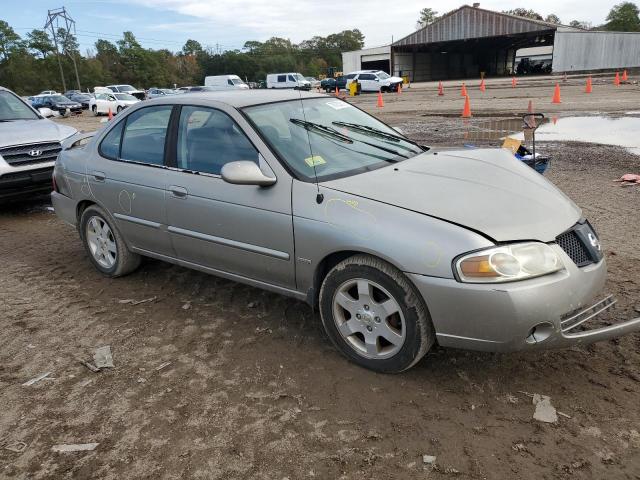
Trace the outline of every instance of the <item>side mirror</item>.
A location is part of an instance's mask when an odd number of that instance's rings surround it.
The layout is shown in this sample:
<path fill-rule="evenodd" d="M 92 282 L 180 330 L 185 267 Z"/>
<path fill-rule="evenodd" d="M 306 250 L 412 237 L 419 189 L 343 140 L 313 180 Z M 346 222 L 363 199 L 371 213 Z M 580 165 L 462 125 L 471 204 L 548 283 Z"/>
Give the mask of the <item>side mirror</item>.
<path fill-rule="evenodd" d="M 265 175 L 257 164 L 252 161 L 236 161 L 225 164 L 222 168 L 221 175 L 223 180 L 231 184 L 242 185 L 270 186 L 276 183 L 277 179 L 274 177 L 270 177 Z"/>

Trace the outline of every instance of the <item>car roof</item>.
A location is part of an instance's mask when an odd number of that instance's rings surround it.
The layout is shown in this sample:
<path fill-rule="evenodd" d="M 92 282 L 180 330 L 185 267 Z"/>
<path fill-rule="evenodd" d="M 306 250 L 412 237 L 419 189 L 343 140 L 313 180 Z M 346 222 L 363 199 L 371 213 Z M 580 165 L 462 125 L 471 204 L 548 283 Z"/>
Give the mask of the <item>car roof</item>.
<path fill-rule="evenodd" d="M 154 103 L 185 104 L 197 104 L 204 105 L 215 102 L 223 103 L 236 108 L 241 108 L 249 106 L 278 102 L 303 99 L 320 98 L 334 98 L 325 94 L 321 94 L 310 92 L 303 92 L 299 90 L 277 89 L 255 89 L 253 90 L 232 90 L 201 92 L 191 93 L 184 95 L 172 96 L 170 100 L 162 97 L 143 102 L 146 104 Z"/>

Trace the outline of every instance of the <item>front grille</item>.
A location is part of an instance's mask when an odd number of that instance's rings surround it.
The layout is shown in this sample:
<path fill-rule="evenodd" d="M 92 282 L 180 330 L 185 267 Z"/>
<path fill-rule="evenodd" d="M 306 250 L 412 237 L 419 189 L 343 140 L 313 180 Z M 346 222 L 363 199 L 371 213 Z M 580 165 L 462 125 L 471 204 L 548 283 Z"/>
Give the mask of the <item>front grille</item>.
<path fill-rule="evenodd" d="M 562 234 L 555 239 L 557 243 L 578 267 L 582 267 L 594 263 L 587 249 L 574 230 L 570 230 Z"/>
<path fill-rule="evenodd" d="M 48 143 L 40 143 L 0 148 L 0 155 L 6 163 L 12 166 L 18 166 L 42 163 L 54 161 L 57 159 L 58 155 L 62 148 L 60 142 L 50 142 Z M 36 155 L 37 151 L 40 153 Z"/>

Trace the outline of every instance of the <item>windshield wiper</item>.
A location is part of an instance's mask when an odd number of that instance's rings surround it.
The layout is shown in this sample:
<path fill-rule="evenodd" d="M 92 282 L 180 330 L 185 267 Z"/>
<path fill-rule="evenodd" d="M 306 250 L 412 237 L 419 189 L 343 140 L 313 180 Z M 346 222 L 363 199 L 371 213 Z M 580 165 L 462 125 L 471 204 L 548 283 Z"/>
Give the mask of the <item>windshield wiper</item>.
<path fill-rule="evenodd" d="M 422 151 L 423 151 L 422 147 L 416 143 L 404 137 L 383 131 L 374 127 L 354 123 L 338 121 L 334 121 L 332 124 L 338 126 L 357 131 L 374 136 L 391 140 L 397 142 L 403 141 L 409 143 L 418 147 Z"/>
<path fill-rule="evenodd" d="M 300 126 L 308 130 L 313 130 L 318 133 L 332 138 L 337 139 L 343 142 L 352 144 L 353 140 L 352 138 L 342 134 L 336 130 L 330 127 L 320 124 L 303 120 L 295 119 L 293 118 L 289 120 L 296 125 Z"/>

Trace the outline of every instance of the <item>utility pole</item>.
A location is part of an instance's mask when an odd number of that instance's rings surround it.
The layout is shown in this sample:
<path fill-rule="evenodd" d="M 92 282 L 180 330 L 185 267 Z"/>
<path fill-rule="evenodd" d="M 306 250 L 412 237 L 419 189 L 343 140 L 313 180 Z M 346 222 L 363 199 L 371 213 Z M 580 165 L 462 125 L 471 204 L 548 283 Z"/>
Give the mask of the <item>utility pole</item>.
<path fill-rule="evenodd" d="M 58 43 L 57 30 L 61 28 L 65 31 L 67 37 L 72 34 L 75 35 L 75 22 L 69 15 L 64 6 L 58 9 L 48 10 L 47 19 L 44 29 L 50 28 L 56 50 L 63 88 L 63 91 L 66 91 L 66 84 L 63 71 Z M 62 45 L 64 53 L 68 54 L 73 63 L 78 90 L 81 90 L 81 88 L 77 66 L 74 52 L 68 52 L 64 51 L 66 45 Z"/>

